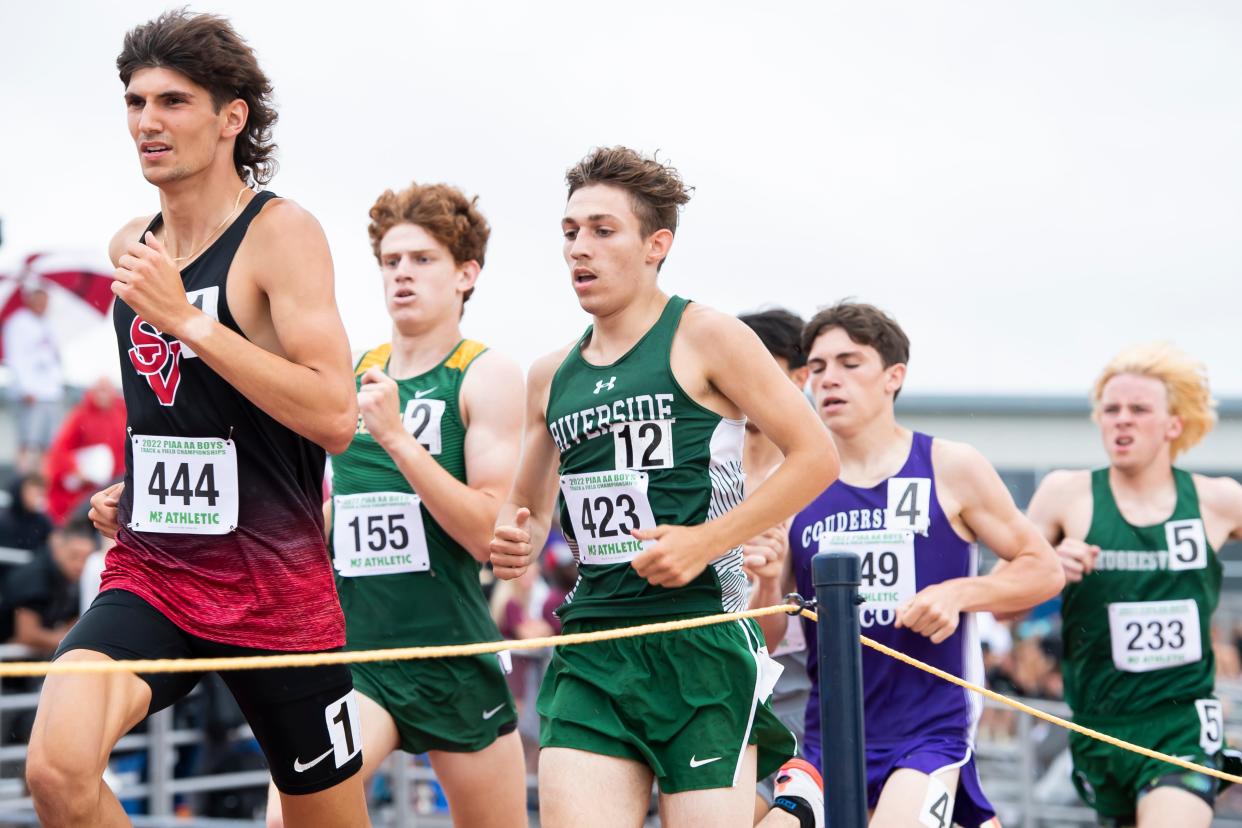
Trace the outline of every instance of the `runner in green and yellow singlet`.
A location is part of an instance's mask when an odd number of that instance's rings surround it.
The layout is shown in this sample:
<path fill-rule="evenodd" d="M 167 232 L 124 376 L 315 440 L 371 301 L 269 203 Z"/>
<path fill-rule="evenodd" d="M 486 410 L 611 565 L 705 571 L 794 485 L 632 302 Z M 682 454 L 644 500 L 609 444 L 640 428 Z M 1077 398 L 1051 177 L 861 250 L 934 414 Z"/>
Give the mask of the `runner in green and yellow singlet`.
<path fill-rule="evenodd" d="M 366 352 L 356 366 L 360 418 L 354 439 L 345 452 L 333 458 L 333 484 L 327 523 L 338 591 L 346 621 L 347 650 L 472 643 L 500 639 L 478 581 L 500 505 L 512 483 L 520 447 L 521 413 L 511 402 L 522 394 L 521 372 L 513 362 L 462 336 L 459 322 L 483 264 L 489 228 L 473 201 L 448 185 L 416 185 L 382 195 L 371 209 L 370 239 L 380 266 L 393 339 Z M 527 825 L 524 762 L 513 701 L 496 655 L 357 664 L 352 669 L 360 704 L 364 777 L 369 777 L 393 750 L 427 754 L 447 797 L 454 826 L 509 828 Z M 269 796 L 269 826 L 281 824 L 276 800 Z"/>
<path fill-rule="evenodd" d="M 1029 516 L 1057 548 L 1068 581 L 1062 597 L 1065 692 L 1076 722 L 1148 748 L 1217 768 L 1233 758 L 1224 748 L 1222 706 L 1213 696 L 1214 669 L 1209 620 L 1218 603 L 1222 568 L 1216 552 L 1228 539 L 1242 539 L 1242 485 L 1231 479 L 1190 474 L 1172 465 L 1174 459 L 1202 439 L 1216 421 L 1203 367 L 1166 344 L 1126 349 L 1107 366 L 1094 387 L 1093 403 L 1110 464 L 1102 470 L 1053 472 L 1044 479 L 1031 502 Z M 1071 733 L 1075 785 L 1105 825 L 1208 827 L 1218 788 L 1217 780 Z"/>
<path fill-rule="evenodd" d="M 624 147 L 597 150 L 568 172 L 569 197 L 561 228 L 571 284 L 593 323 L 577 341 L 537 361 L 529 373 L 524 452 L 513 491 L 501 512 L 491 549 L 497 576 L 516 578 L 532 563 L 560 503 L 560 522 L 580 564 L 580 579 L 560 612 L 567 633 L 745 609 L 748 586 L 742 568 L 742 543 L 793 514 L 836 477 L 837 456 L 824 428 L 754 334 L 736 319 L 660 291 L 656 276 L 672 245 L 679 207 L 690 197 L 675 170 Z M 793 753 L 793 735 L 775 718 L 768 702 L 776 672 L 755 623 L 732 622 L 694 630 L 557 649 L 541 689 L 540 823 L 551 828 L 638 825 L 647 809 L 653 778 L 658 784 L 664 826 L 751 826 L 756 772 L 765 776 Z M 741 453 L 747 417 L 773 440 L 785 460 L 743 503 Z"/>

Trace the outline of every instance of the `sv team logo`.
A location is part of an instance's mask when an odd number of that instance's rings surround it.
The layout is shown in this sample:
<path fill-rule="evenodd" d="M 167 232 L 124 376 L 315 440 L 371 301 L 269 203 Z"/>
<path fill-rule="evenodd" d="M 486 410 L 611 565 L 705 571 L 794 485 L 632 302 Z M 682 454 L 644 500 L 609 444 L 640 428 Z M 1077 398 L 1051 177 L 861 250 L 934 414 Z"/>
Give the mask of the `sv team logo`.
<path fill-rule="evenodd" d="M 167 341 L 161 332 L 152 325 L 135 316 L 130 328 L 131 347 L 128 352 L 130 360 L 136 371 L 145 378 L 161 405 L 170 407 L 174 404 L 181 377 L 180 365 L 183 347 L 179 340 Z"/>
<path fill-rule="evenodd" d="M 161 331 L 136 316 L 130 327 L 131 347 L 128 352 L 131 362 L 138 373 L 144 376 L 162 406 L 173 406 L 181 379 L 181 360 L 197 358 L 197 354 L 188 346 L 176 339 L 168 340 Z M 189 303 L 213 319 L 219 321 L 220 286 L 213 285 L 206 288 L 186 292 L 186 298 Z"/>

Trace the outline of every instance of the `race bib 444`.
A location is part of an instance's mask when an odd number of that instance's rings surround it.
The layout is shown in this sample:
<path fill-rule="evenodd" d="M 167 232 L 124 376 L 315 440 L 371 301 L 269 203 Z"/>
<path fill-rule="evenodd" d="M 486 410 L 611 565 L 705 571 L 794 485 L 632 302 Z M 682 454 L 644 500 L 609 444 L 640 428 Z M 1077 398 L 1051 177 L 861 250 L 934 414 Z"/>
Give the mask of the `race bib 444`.
<path fill-rule="evenodd" d="M 232 441 L 215 438 L 198 438 L 139 435 L 131 436 L 132 443 L 134 492 L 130 529 L 139 532 L 215 535 L 228 533 L 236 529 L 238 517 L 238 483 L 235 445 Z"/>

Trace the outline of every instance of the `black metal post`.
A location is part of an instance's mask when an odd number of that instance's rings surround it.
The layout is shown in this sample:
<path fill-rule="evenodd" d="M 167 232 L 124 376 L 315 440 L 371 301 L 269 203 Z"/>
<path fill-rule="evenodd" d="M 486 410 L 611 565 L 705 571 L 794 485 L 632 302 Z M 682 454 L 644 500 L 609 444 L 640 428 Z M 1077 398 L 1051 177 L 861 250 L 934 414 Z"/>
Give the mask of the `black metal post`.
<path fill-rule="evenodd" d="M 818 662 L 820 693 L 821 738 L 826 822 L 829 828 L 866 828 L 867 814 L 861 656 L 859 639 L 858 590 L 860 583 L 860 565 L 858 556 L 852 553 L 827 551 L 814 555 L 811 565 L 818 607 Z"/>

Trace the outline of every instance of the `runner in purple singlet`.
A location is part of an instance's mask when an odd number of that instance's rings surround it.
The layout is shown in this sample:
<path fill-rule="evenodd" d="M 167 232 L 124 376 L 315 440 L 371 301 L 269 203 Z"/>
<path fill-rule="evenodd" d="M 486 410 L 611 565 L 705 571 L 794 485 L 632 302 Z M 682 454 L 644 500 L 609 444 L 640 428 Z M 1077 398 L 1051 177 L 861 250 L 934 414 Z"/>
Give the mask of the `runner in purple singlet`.
<path fill-rule="evenodd" d="M 1054 551 L 1016 507 L 997 473 L 979 452 L 964 444 L 936 439 L 898 425 L 893 406 L 905 378 L 910 343 L 896 322 L 872 305 L 845 302 L 817 313 L 802 333 L 815 406 L 833 436 L 842 460 L 842 476 L 794 518 L 790 531 L 790 565 L 800 594 L 814 594 L 809 563 L 816 552 L 829 549 L 854 551 L 861 557 L 862 632 L 869 637 L 955 675 L 982 681 L 981 651 L 971 612 L 1012 612 L 1055 596 L 1064 583 Z M 979 826 L 991 823 L 996 814 L 982 792 L 974 764 L 973 738 L 981 700 L 962 689 L 870 649 L 862 650 L 870 826 Z M 822 767 L 816 648 L 811 646 L 807 666 L 812 683 L 802 756 L 816 767 Z M 783 814 L 779 786 L 775 810 L 762 822 L 765 827 L 822 825 L 822 817 L 791 801 Z M 977 576 L 977 544 L 980 540 L 1009 564 L 1000 572 Z M 805 621 L 807 640 L 814 640 L 814 625 Z"/>

